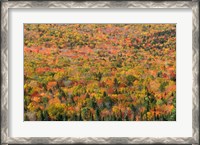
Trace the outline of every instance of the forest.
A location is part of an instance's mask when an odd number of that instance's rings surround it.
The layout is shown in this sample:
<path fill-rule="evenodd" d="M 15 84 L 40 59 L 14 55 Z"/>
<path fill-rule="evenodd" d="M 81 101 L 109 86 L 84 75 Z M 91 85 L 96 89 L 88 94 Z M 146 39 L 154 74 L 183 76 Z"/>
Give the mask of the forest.
<path fill-rule="evenodd" d="M 176 24 L 24 24 L 24 117 L 24 121 L 176 121 Z"/>

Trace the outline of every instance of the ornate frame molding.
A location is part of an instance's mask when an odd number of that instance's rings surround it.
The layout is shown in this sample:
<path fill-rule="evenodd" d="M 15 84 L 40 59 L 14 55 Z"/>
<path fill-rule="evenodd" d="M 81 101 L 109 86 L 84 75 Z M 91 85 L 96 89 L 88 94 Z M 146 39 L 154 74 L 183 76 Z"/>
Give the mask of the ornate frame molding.
<path fill-rule="evenodd" d="M 93 143 L 114 144 L 112 143 L 134 144 L 143 143 L 141 144 L 154 143 L 163 143 L 194 144 L 198 144 L 199 140 L 199 10 L 198 1 L 193 1 L 189 2 L 185 1 L 161 1 L 157 2 L 149 1 L 125 1 L 121 2 L 113 1 L 86 1 L 82 2 L 68 1 L 63 2 L 49 1 L 38 2 L 34 1 L 22 1 L 14 2 L 2 1 L 1 21 L 2 19 L 1 28 L 1 37 L 2 41 L 1 48 L 1 77 L 2 81 L 1 86 L 1 144 L 38 144 L 36 143 L 45 144 L 63 144 L 84 143 L 88 144 Z M 8 8 L 192 8 L 193 18 L 193 27 L 192 31 L 193 35 L 192 41 L 193 55 L 193 68 L 192 66 L 193 74 L 193 84 L 192 88 L 193 94 L 192 98 L 193 100 L 193 108 L 192 112 L 193 114 L 192 127 L 193 133 L 192 137 L 182 138 L 178 137 L 174 138 L 170 137 L 164 138 L 156 138 L 146 137 L 140 138 L 136 137 L 130 138 L 115 138 L 111 137 L 101 138 L 95 138 L 89 137 L 85 138 L 59 137 L 54 137 L 34 138 L 30 137 L 26 138 L 13 138 L 8 136 L 8 99 L 8 36 Z"/>

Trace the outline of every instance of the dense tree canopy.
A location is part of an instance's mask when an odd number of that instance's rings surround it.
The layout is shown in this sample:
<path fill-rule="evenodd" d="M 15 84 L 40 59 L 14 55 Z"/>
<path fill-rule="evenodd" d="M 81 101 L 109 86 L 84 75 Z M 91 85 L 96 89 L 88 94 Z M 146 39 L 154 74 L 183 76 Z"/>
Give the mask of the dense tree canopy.
<path fill-rule="evenodd" d="M 24 120 L 51 121 L 49 120 L 58 121 L 152 121 L 156 120 L 165 121 L 176 121 L 176 24 L 25 24 L 24 27 Z"/>

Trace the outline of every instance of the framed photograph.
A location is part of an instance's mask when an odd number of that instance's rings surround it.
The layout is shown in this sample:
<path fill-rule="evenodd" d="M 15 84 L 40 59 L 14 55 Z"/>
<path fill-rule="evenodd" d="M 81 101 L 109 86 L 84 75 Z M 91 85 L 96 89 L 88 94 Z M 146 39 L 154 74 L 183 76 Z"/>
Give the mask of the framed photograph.
<path fill-rule="evenodd" d="M 64 1 L 60 2 L 52 1 L 43 1 L 39 2 L 33 1 L 1 2 L 1 76 L 2 80 L 1 87 L 1 144 L 61 144 L 84 143 L 98 143 L 111 144 L 115 143 L 132 144 L 165 143 L 176 144 L 199 144 L 199 139 L 199 9 L 199 3 L 195 1 L 161 1 L 157 2 L 149 1 L 125 1 L 121 2 L 113 1 Z"/>

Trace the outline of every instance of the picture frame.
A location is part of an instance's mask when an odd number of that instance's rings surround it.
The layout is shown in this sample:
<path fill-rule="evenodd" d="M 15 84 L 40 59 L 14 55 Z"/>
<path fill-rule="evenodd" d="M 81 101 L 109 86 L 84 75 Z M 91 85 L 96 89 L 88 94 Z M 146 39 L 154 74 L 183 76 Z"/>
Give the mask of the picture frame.
<path fill-rule="evenodd" d="M 144 1 L 86 1 L 83 2 L 67 1 L 58 2 L 54 1 L 45 1 L 41 2 L 31 1 L 3 1 L 1 9 L 1 21 L 2 19 L 1 28 L 1 36 L 2 40 L 1 45 L 1 77 L 2 81 L 1 86 L 1 144 L 65 144 L 84 143 L 88 144 L 92 143 L 115 144 L 113 143 L 134 144 L 150 144 L 154 143 L 171 144 L 199 144 L 199 1 L 161 1 L 157 2 L 149 1 L 148 2 Z M 187 8 L 192 9 L 192 74 L 193 82 L 192 85 L 192 137 L 133 137 L 68 137 L 70 136 L 62 137 L 10 137 L 8 133 L 10 129 L 9 122 L 9 88 L 10 84 L 9 75 L 9 52 L 8 54 L 10 44 L 9 39 L 9 16 L 9 9 L 20 9 L 20 8 L 24 9 L 25 8 L 31 9 L 32 8 L 49 8 L 47 9 L 56 8 L 115 8 L 135 9 L 137 8 L 142 9 L 149 8 L 162 9 L 166 8 L 171 9 L 178 8 L 182 9 Z"/>

